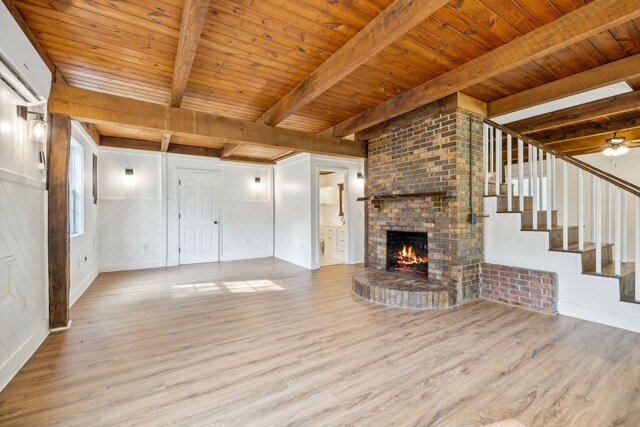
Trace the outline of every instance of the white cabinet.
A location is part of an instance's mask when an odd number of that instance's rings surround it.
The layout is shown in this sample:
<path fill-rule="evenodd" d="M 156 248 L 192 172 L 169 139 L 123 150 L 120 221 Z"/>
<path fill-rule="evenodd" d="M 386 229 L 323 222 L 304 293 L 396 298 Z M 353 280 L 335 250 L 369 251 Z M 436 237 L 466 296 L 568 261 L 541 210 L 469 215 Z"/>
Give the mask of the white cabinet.
<path fill-rule="evenodd" d="M 319 202 L 322 204 L 338 204 L 339 200 L 338 187 L 320 187 L 319 192 Z"/>
<path fill-rule="evenodd" d="M 338 259 L 344 259 L 344 250 L 345 246 L 344 241 L 344 227 L 337 225 L 325 225 L 325 256 Z"/>

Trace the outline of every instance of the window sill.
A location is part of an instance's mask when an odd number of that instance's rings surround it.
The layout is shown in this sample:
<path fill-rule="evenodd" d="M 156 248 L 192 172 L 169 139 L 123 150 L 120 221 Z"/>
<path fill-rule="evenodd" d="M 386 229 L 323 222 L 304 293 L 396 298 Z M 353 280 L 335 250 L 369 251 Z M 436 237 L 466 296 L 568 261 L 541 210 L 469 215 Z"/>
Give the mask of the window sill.
<path fill-rule="evenodd" d="M 80 233 L 78 233 L 70 235 L 70 238 L 73 239 L 78 238 L 84 236 L 84 232 Z"/>

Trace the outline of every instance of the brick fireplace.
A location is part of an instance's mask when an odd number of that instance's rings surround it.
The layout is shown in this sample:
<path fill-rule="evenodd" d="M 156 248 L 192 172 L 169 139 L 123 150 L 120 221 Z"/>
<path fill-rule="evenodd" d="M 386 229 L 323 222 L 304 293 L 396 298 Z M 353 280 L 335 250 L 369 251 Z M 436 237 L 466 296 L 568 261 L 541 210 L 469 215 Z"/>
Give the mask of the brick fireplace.
<path fill-rule="evenodd" d="M 453 198 L 412 197 L 390 198 L 375 203 L 367 202 L 366 255 L 366 266 L 377 269 L 388 269 L 389 236 L 394 236 L 393 232 L 424 233 L 428 262 L 425 267 L 428 280 L 455 289 L 457 301 L 478 296 L 479 271 L 483 247 L 481 218 L 475 225 L 468 222 L 472 204 L 475 213 L 481 216 L 482 206 L 482 117 L 460 109 L 460 95 L 453 95 L 446 98 L 359 133 L 355 137 L 368 141 L 368 155 L 365 192 L 368 196 L 417 194 L 438 191 L 456 194 Z"/>

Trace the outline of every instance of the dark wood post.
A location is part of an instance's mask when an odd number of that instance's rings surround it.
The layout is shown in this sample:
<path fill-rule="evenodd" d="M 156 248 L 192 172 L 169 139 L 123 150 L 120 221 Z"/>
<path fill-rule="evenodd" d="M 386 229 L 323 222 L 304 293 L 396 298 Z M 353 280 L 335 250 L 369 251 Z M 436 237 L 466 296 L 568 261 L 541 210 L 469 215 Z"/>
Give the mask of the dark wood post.
<path fill-rule="evenodd" d="M 49 147 L 48 176 L 48 250 L 49 272 L 49 317 L 51 329 L 62 328 L 69 326 L 70 261 L 69 212 L 69 162 L 71 127 L 71 121 L 68 116 L 53 114 L 51 122 L 51 135 Z"/>

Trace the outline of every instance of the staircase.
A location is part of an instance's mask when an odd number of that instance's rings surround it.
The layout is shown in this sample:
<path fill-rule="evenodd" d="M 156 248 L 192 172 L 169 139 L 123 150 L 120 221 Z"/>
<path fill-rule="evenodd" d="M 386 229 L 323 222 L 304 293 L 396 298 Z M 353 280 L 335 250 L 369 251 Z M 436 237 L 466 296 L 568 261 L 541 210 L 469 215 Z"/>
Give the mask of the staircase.
<path fill-rule="evenodd" d="M 484 128 L 485 215 L 485 262 L 556 272 L 558 276 L 558 309 L 561 313 L 640 332 L 640 285 L 640 274 L 635 267 L 639 260 L 640 250 L 636 249 L 634 258 L 627 255 L 627 223 L 635 228 L 635 247 L 640 248 L 640 189 L 634 186 L 545 147 L 532 140 L 512 132 L 488 121 Z M 635 201 L 634 215 L 630 222 L 627 217 L 626 198 Z M 584 187 L 590 187 L 589 206 L 585 207 Z M 568 180 L 570 169 L 575 181 Z M 574 213 L 568 205 L 571 198 Z M 602 198 L 603 185 L 607 191 Z M 524 163 L 525 155 L 531 162 Z"/>

